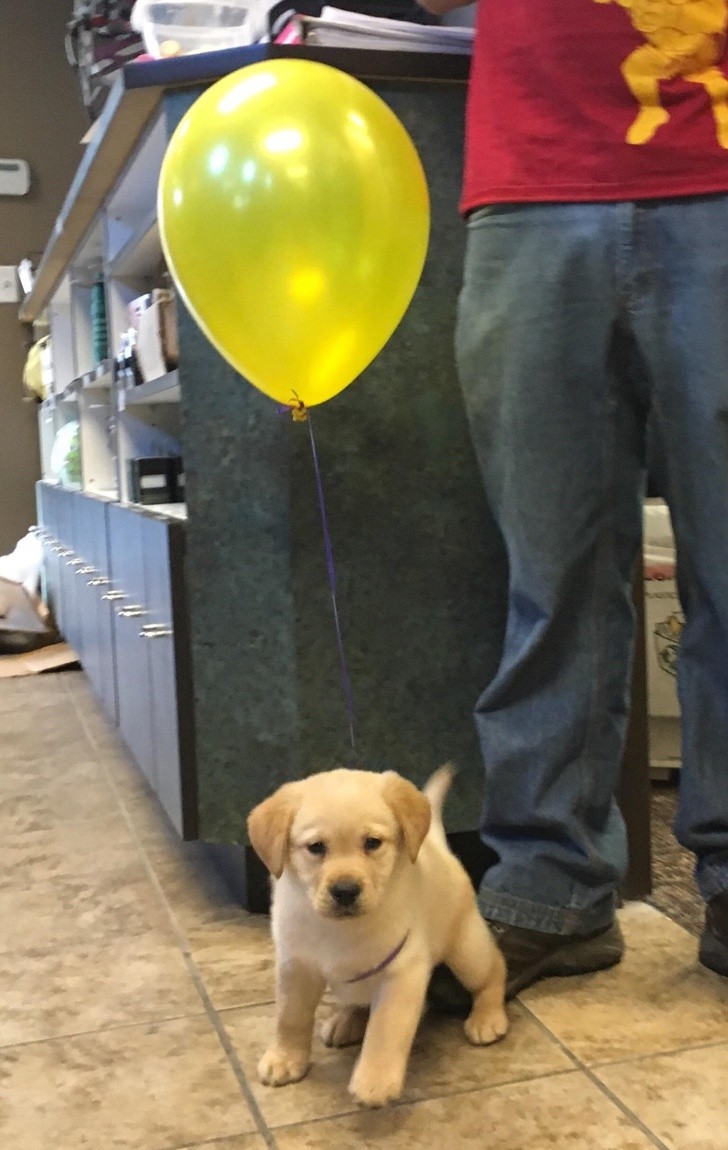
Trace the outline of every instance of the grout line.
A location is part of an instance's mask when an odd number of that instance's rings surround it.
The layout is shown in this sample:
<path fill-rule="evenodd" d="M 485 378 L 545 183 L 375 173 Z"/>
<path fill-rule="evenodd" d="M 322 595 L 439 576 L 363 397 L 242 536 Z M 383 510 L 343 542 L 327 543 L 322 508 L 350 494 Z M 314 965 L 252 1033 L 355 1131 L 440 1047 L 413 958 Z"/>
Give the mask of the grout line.
<path fill-rule="evenodd" d="M 577 1055 L 567 1047 L 557 1035 L 548 1028 L 528 1006 L 518 999 L 520 1006 L 544 1034 L 548 1036 L 586 1077 L 596 1086 L 598 1090 L 612 1102 L 633 1125 L 639 1129 L 657 1150 L 670 1150 L 670 1149 L 614 1092 L 609 1089 Z"/>
<path fill-rule="evenodd" d="M 551 1071 L 542 1074 L 520 1077 L 486 1085 L 473 1086 L 462 1089 L 455 1089 L 447 1092 L 427 1094 L 420 1097 L 403 1097 L 380 1109 L 369 1110 L 354 1104 L 351 1108 L 328 1115 L 322 1115 L 306 1120 L 277 1124 L 273 1130 L 288 1131 L 338 1121 L 342 1119 L 370 1114 L 386 1114 L 393 1111 L 420 1106 L 430 1102 L 446 1101 L 453 1098 L 464 1098 L 478 1094 L 483 1094 L 560 1077 L 571 1076 L 578 1072 L 576 1068 Z"/>
<path fill-rule="evenodd" d="M 240 1131 L 230 1135 L 225 1135 L 201 1142 L 197 1142 L 192 1144 L 186 1142 L 175 1147 L 165 1147 L 164 1150 L 205 1150 L 209 1147 L 214 1150 L 214 1147 L 228 1144 L 233 1140 L 241 1138 L 253 1138 L 257 1139 L 257 1132 L 244 1131 Z"/>
<path fill-rule="evenodd" d="M 166 895 L 146 850 L 138 835 L 132 818 L 120 794 L 115 781 L 103 762 L 103 757 L 77 701 L 68 691 L 73 707 L 87 738 L 101 760 L 101 768 L 119 806 L 159 900 L 169 919 L 189 972 L 205 1011 L 227 1058 L 242 1094 L 261 1136 L 270 1150 L 276 1150 L 276 1141 L 264 1118 L 241 1063 L 228 1035 L 221 1018 L 211 999 L 191 952 L 191 945 Z"/>
<path fill-rule="evenodd" d="M 138 1022 L 127 1022 L 99 1027 L 91 1029 L 52 1034 L 41 1037 L 9 1042 L 0 1042 L 0 1052 L 55 1042 L 62 1042 L 125 1030 L 136 1030 L 188 1019 L 199 1019 L 205 1016 L 206 1012 L 203 1008 L 192 1013 L 153 1016 Z"/>
<path fill-rule="evenodd" d="M 611 1061 L 598 1062 L 593 1064 L 594 1070 L 605 1069 L 615 1067 L 633 1065 L 637 1066 L 643 1062 L 665 1057 L 674 1057 L 681 1054 L 704 1050 L 716 1049 L 722 1047 L 728 1048 L 728 1038 L 714 1041 L 706 1041 L 642 1054 L 632 1057 L 622 1058 Z"/>

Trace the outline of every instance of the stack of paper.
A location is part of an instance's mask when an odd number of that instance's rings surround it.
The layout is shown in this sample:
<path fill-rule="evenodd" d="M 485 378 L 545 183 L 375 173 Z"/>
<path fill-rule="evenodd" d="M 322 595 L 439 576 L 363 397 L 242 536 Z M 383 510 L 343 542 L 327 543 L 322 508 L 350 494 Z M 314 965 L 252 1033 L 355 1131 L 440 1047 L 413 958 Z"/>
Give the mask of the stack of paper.
<path fill-rule="evenodd" d="M 301 17 L 305 41 L 312 44 L 334 47 L 377 49 L 389 49 L 470 54 L 472 48 L 474 28 L 420 24 L 384 18 L 373 17 L 328 6 L 323 9 L 320 17 Z"/>

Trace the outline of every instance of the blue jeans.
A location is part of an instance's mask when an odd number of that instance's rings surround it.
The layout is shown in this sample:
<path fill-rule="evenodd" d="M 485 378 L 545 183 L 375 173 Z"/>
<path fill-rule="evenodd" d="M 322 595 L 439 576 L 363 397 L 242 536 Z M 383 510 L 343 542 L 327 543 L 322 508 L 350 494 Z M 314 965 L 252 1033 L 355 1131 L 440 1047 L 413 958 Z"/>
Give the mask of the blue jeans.
<path fill-rule="evenodd" d="M 499 857 L 484 879 L 479 900 L 485 917 L 553 933 L 587 933 L 609 923 L 627 863 L 625 828 L 614 798 L 625 736 L 634 627 L 631 586 L 640 544 L 649 442 L 670 508 L 677 544 L 679 590 L 686 621 L 679 660 L 678 686 L 683 718 L 683 760 L 677 836 L 697 856 L 698 883 L 705 898 L 728 888 L 728 195 L 637 203 L 504 206 L 484 209 L 471 217 L 456 339 L 458 367 L 485 489 L 508 554 L 509 609 L 500 667 L 478 701 L 475 714 L 486 771 L 483 840 Z"/>

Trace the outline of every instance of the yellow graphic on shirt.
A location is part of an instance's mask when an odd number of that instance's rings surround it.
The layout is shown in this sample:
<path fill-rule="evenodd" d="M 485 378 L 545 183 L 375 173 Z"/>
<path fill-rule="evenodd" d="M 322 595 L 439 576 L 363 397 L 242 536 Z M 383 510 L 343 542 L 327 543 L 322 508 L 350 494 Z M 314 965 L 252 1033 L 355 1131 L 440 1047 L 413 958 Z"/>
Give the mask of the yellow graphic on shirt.
<path fill-rule="evenodd" d="M 728 0 L 615 0 L 629 12 L 633 26 L 644 36 L 646 43 L 630 54 L 621 66 L 621 72 L 640 109 L 626 136 L 627 143 L 638 145 L 646 144 L 670 118 L 661 101 L 659 83 L 679 77 L 703 86 L 711 101 L 719 144 L 728 150 L 728 81 L 718 65 L 724 51 L 728 21 Z M 598 3 L 609 3 L 613 0 L 594 0 Z"/>

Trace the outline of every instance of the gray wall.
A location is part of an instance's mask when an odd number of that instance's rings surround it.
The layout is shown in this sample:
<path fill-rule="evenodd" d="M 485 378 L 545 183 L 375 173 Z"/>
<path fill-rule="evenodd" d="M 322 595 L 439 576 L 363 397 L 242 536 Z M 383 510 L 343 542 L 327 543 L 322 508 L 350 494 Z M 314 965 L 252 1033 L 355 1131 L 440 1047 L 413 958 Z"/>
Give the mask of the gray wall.
<path fill-rule="evenodd" d="M 22 199 L 0 198 L 0 265 L 16 264 L 25 256 L 42 252 L 83 151 L 78 142 L 89 125 L 74 75 L 66 60 L 63 41 L 65 24 L 72 7 L 71 0 L 0 0 L 0 156 L 26 159 L 32 168 L 32 192 Z M 39 471 L 36 407 L 23 401 L 22 377 L 26 331 L 18 322 L 16 305 L 0 304 L 0 555 L 7 552 L 35 519 L 33 486 Z"/>

